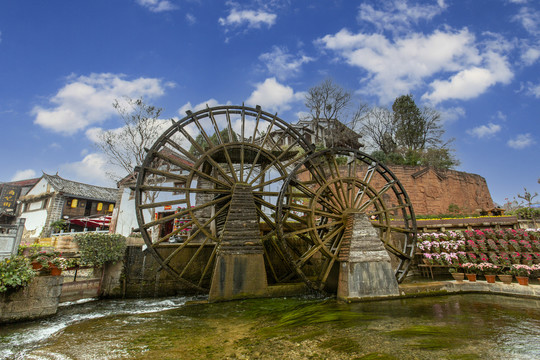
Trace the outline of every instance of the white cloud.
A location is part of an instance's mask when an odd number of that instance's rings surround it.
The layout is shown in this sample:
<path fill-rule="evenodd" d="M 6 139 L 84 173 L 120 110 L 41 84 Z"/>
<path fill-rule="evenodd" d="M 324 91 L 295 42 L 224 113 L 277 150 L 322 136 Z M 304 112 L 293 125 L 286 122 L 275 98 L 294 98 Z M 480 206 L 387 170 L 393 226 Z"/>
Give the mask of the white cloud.
<path fill-rule="evenodd" d="M 535 85 L 529 82 L 527 85 L 528 85 L 528 93 L 536 97 L 536 98 L 540 98 L 540 84 L 537 84 Z"/>
<path fill-rule="evenodd" d="M 489 138 L 493 136 L 501 130 L 501 126 L 491 123 L 487 124 L 489 125 L 484 125 L 465 131 L 470 135 L 479 138 Z"/>
<path fill-rule="evenodd" d="M 101 123 L 117 113 L 112 105 L 115 99 L 119 99 L 125 96 L 133 98 L 143 97 L 149 99 L 164 95 L 164 86 L 159 78 L 140 78 L 129 81 L 124 79 L 124 75 L 103 73 L 69 79 L 68 83 L 62 88 L 50 99 L 51 107 L 47 108 L 37 106 L 31 111 L 36 117 L 34 123 L 53 131 L 68 135 L 73 134 L 93 124 Z"/>
<path fill-rule="evenodd" d="M 196 112 L 207 108 L 207 106 L 210 107 L 214 107 L 223 104 L 212 98 L 193 106 L 190 101 L 188 102 L 181 107 L 178 111 L 178 113 L 182 118 L 186 116 L 186 112 L 187 110 L 191 110 L 192 112 Z"/>
<path fill-rule="evenodd" d="M 428 79 L 438 74 L 445 75 L 461 71 L 465 68 L 482 64 L 483 58 L 475 45 L 475 37 L 466 29 L 459 31 L 436 31 L 429 35 L 414 33 L 401 38 L 397 38 L 393 41 L 380 34 L 354 34 L 344 29 L 333 35 L 327 35 L 316 41 L 327 49 L 335 51 L 350 65 L 365 70 L 368 74 L 365 79 L 366 85 L 361 92 L 378 95 L 382 102 L 389 102 L 399 95 L 407 93 L 423 84 Z"/>
<path fill-rule="evenodd" d="M 259 28 L 263 25 L 265 25 L 269 28 L 274 25 L 277 18 L 277 15 L 261 10 L 256 11 L 252 10 L 237 10 L 236 8 L 232 8 L 226 18 L 219 18 L 218 23 L 223 26 L 238 26 L 247 25 L 248 28 Z"/>
<path fill-rule="evenodd" d="M 32 169 L 24 169 L 26 170 L 21 170 L 17 171 L 11 179 L 10 181 L 16 181 L 29 179 L 34 178 L 36 178 L 36 172 Z"/>
<path fill-rule="evenodd" d="M 192 25 L 196 23 L 197 21 L 197 19 L 193 14 L 187 13 L 185 16 L 186 19 L 189 24 Z"/>
<path fill-rule="evenodd" d="M 523 149 L 536 143 L 532 137 L 533 136 L 529 133 L 525 134 L 520 134 L 518 135 L 514 138 L 509 140 L 507 143 L 508 146 L 515 149 Z"/>
<path fill-rule="evenodd" d="M 246 101 L 246 103 L 254 106 L 259 104 L 265 111 L 284 111 L 291 108 L 290 103 L 304 100 L 305 96 L 304 92 L 296 92 L 290 87 L 277 82 L 276 78 L 272 77 L 265 80 L 264 82 L 256 84 L 256 88 Z"/>
<path fill-rule="evenodd" d="M 416 24 L 422 20 L 430 20 L 445 10 L 447 6 L 443 0 L 439 0 L 437 5 L 423 5 L 419 4 L 409 5 L 406 0 L 396 0 L 392 1 L 384 1 L 379 3 L 384 9 L 378 10 L 371 5 L 364 3 L 360 5 L 358 17 L 358 21 L 365 21 L 371 23 L 380 30 L 390 30 L 394 32 L 405 31 L 410 28 L 410 24 Z"/>
<path fill-rule="evenodd" d="M 466 115 L 466 112 L 464 108 L 460 107 L 453 107 L 451 108 L 440 108 L 438 109 L 441 114 L 441 118 L 443 122 L 444 123 L 450 123 L 462 118 Z"/>
<path fill-rule="evenodd" d="M 529 66 L 535 63 L 540 57 L 540 48 L 536 47 L 529 47 L 527 46 L 524 50 L 521 56 L 521 58 L 524 63 L 524 64 Z"/>
<path fill-rule="evenodd" d="M 502 112 L 501 111 L 497 111 L 495 118 L 499 119 L 500 120 L 505 121 L 507 120 L 507 116 Z"/>
<path fill-rule="evenodd" d="M 505 54 L 514 46 L 495 34 L 487 33 L 482 35 L 490 40 L 478 42 L 473 34 L 466 28 L 456 31 L 447 28 L 428 34 L 410 32 L 404 35 L 390 38 L 382 34 L 353 33 L 344 28 L 334 35 L 327 35 L 317 40 L 316 43 L 334 52 L 349 65 L 361 69 L 364 73 L 363 86 L 359 93 L 377 95 L 382 103 L 388 103 L 400 95 L 409 93 L 430 83 L 431 91 L 424 94 L 422 98 L 435 104 L 448 99 L 468 99 L 478 96 L 497 83 L 507 83 L 514 77 Z"/>
<path fill-rule="evenodd" d="M 274 46 L 271 52 L 261 54 L 258 59 L 264 62 L 270 74 L 275 76 L 282 81 L 288 78 L 299 74 L 303 64 L 308 63 L 314 60 L 313 58 L 300 54 L 295 56 L 291 54 L 289 54 L 287 49 Z"/>
<path fill-rule="evenodd" d="M 59 166 L 62 177 L 75 181 L 101 186 L 106 186 L 111 187 L 115 185 L 108 174 L 115 173 L 119 178 L 126 175 L 113 167 L 107 160 L 104 154 L 96 153 L 91 153 L 83 157 L 81 161 L 70 163 L 65 163 Z"/>
<path fill-rule="evenodd" d="M 147 8 L 148 9 L 152 12 L 161 12 L 174 10 L 178 9 L 178 6 L 177 6 L 170 1 L 168 0 L 136 0 L 137 3 L 142 6 Z"/>
<path fill-rule="evenodd" d="M 522 7 L 517 15 L 513 16 L 513 20 L 520 23 L 524 28 L 528 32 L 533 35 L 537 35 L 540 34 L 540 11 L 538 11 L 528 7 Z"/>

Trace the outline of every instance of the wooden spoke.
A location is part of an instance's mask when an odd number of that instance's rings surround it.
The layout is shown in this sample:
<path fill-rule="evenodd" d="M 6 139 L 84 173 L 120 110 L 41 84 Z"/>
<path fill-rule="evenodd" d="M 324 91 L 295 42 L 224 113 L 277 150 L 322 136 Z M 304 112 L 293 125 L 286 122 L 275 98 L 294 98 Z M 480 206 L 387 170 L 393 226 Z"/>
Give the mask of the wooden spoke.
<path fill-rule="evenodd" d="M 151 173 L 156 175 L 160 175 L 168 179 L 175 180 L 180 181 L 178 182 L 184 183 L 187 181 L 187 177 L 169 172 L 170 171 L 165 171 L 157 169 L 151 168 L 145 168 L 144 171 L 148 173 Z"/>
<path fill-rule="evenodd" d="M 225 178 L 230 184 L 225 183 L 220 180 L 205 173 L 191 166 L 173 158 L 167 155 L 156 152 L 155 151 L 154 156 L 160 158 L 169 162 L 172 164 L 177 166 L 181 168 L 192 172 L 198 176 L 205 179 L 215 183 L 223 187 L 229 187 L 233 184 L 227 177 Z"/>
<path fill-rule="evenodd" d="M 162 224 L 175 219 L 180 218 L 191 212 L 205 208 L 226 200 L 233 196 L 229 194 L 222 198 L 211 201 L 198 206 L 193 207 L 160 219 L 146 223 L 141 225 L 141 227 L 146 229 L 156 225 Z"/>
<path fill-rule="evenodd" d="M 221 136 L 221 134 L 213 113 L 209 108 L 209 116 L 213 125 L 215 133 L 217 136 L 219 142 L 222 146 L 225 143 Z M 235 184 L 237 181 L 238 183 L 238 179 L 236 175 L 236 172 L 233 165 L 227 148 L 224 148 L 224 152 L 229 170 L 234 179 Z M 229 138 L 229 142 L 232 142 L 232 138 L 230 136 Z"/>
<path fill-rule="evenodd" d="M 186 204 L 188 200 L 184 199 L 177 199 L 173 200 L 165 201 L 162 202 L 150 203 L 139 205 L 140 210 L 141 209 L 158 208 L 164 206 Z"/>
<path fill-rule="evenodd" d="M 183 230 L 187 228 L 193 224 L 193 221 L 191 221 L 187 223 L 182 227 L 177 229 L 161 238 L 156 242 L 151 245 L 154 247 L 155 247 L 165 241 L 167 241 L 172 237 L 177 235 Z"/>
<path fill-rule="evenodd" d="M 196 188 L 174 187 L 167 187 L 153 186 L 144 185 L 140 186 L 141 190 L 149 191 L 166 192 L 181 192 L 183 193 L 188 192 L 199 193 L 197 192 L 206 193 L 226 194 L 230 193 L 230 189 L 200 189 Z"/>

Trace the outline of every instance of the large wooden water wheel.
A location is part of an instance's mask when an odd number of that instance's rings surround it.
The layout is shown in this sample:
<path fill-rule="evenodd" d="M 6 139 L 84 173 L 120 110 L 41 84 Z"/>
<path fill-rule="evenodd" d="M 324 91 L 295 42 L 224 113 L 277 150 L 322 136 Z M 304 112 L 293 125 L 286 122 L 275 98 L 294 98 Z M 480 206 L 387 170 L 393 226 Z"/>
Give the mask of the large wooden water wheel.
<path fill-rule="evenodd" d="M 208 291 L 216 255 L 220 245 L 222 232 L 236 184 L 248 185 L 252 192 L 261 229 L 265 263 L 270 283 L 290 280 L 295 274 L 277 244 L 277 227 L 275 220 L 278 197 L 289 172 L 305 155 L 311 147 L 298 132 L 277 116 L 262 111 L 260 107 L 252 108 L 244 106 L 219 106 L 192 113 L 172 125 L 153 145 L 139 170 L 135 192 L 136 212 L 139 228 L 147 248 L 155 257 L 160 265 L 186 286 L 204 292 Z"/>
<path fill-rule="evenodd" d="M 386 167 L 362 152 L 349 149 L 330 149 L 311 154 L 296 165 L 287 178 L 279 197 L 277 214 L 278 234 L 285 253 L 290 264 L 310 287 L 316 290 L 325 290 L 329 282 L 336 282 L 336 266 L 342 253 L 347 246 L 347 221 L 353 213 L 363 213 L 370 217 L 373 226 L 379 230 L 380 238 L 391 257 L 397 280 L 401 281 L 405 277 L 413 256 L 416 239 L 416 223 L 413 208 L 405 190 L 393 173 Z"/>

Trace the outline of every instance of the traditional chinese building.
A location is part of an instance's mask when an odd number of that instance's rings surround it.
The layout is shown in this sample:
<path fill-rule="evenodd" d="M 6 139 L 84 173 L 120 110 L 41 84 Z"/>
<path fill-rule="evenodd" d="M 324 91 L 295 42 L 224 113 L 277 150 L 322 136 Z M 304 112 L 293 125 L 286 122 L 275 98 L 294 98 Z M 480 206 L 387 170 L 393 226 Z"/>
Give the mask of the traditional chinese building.
<path fill-rule="evenodd" d="M 8 224 L 6 225 L 14 224 L 17 217 L 20 202 L 19 197 L 26 195 L 31 188 L 41 179 L 39 178 L 35 178 L 33 179 L 29 179 L 10 182 L 0 184 L 0 224 Z"/>
<path fill-rule="evenodd" d="M 51 232 L 51 224 L 59 220 L 64 220 L 69 223 L 71 228 L 79 230 L 85 227 L 90 228 L 99 227 L 100 222 L 95 220 L 101 218 L 101 226 L 108 226 L 107 216 L 112 214 L 118 194 L 118 189 L 95 186 L 64 179 L 57 175 L 44 174 L 25 196 L 20 197 L 21 205 L 18 216 L 26 219 L 24 238 L 32 238 L 42 236 L 48 236 Z"/>
<path fill-rule="evenodd" d="M 290 125 L 294 128 L 309 142 L 315 144 L 320 144 L 327 148 L 334 147 L 344 147 L 356 149 L 364 147 L 360 142 L 361 135 L 351 129 L 337 119 L 324 119 L 314 120 L 310 119 L 308 120 L 300 120 L 295 124 Z M 291 145 L 294 139 L 291 135 L 285 134 L 282 129 L 272 131 L 271 135 L 274 142 L 280 146 Z"/>

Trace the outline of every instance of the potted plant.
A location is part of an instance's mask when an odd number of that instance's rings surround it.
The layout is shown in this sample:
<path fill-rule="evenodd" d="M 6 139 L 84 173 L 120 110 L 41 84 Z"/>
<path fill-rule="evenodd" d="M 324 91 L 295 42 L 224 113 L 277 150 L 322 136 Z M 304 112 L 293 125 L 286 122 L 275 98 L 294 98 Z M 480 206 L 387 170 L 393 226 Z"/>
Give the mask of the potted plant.
<path fill-rule="evenodd" d="M 453 264 L 449 267 L 449 271 L 453 278 L 458 282 L 462 282 L 464 279 L 465 274 L 463 272 L 459 264 L 455 263 L 457 264 Z"/>
<path fill-rule="evenodd" d="M 54 276 L 60 276 L 61 274 L 62 270 L 66 269 L 67 265 L 67 259 L 66 259 L 62 257 L 55 257 L 50 260 L 49 264 L 51 271 L 51 275 Z"/>
<path fill-rule="evenodd" d="M 540 264 L 535 264 L 530 267 L 534 277 L 535 276 L 536 276 L 540 282 Z"/>
<path fill-rule="evenodd" d="M 515 275 L 517 280 L 520 285 L 528 285 L 529 276 L 531 272 L 531 267 L 527 266 L 529 265 L 513 264 L 510 270 L 513 275 Z"/>
<path fill-rule="evenodd" d="M 507 285 L 512 283 L 513 276 L 510 270 L 510 268 L 506 268 L 502 269 L 500 274 L 498 274 L 499 279 L 505 284 L 507 284 Z"/>
<path fill-rule="evenodd" d="M 469 263 L 471 262 L 462 264 L 462 267 L 464 270 L 468 280 L 471 282 L 475 282 L 478 269 L 477 265 L 474 263 Z"/>
<path fill-rule="evenodd" d="M 496 273 L 498 272 L 499 268 L 499 267 L 491 263 L 487 262 L 483 262 L 478 265 L 479 269 L 486 279 L 487 283 L 495 283 Z"/>

